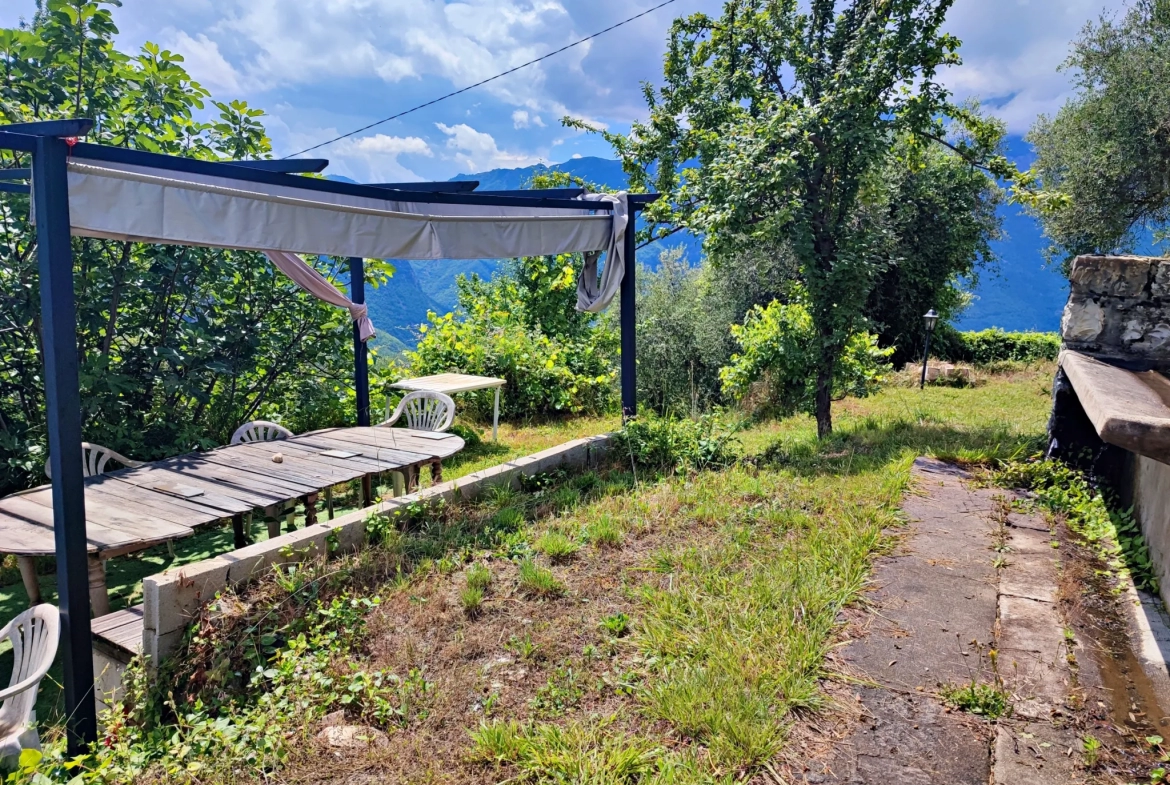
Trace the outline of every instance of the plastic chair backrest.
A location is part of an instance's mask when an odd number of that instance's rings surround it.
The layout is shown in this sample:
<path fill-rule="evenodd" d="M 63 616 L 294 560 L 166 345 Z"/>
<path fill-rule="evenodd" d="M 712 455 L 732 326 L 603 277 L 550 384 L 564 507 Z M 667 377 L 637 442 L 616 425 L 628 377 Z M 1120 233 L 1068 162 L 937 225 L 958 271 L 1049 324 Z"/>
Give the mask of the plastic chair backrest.
<path fill-rule="evenodd" d="M 134 461 L 109 448 L 99 445 L 83 442 L 81 446 L 83 451 L 83 476 L 88 477 L 100 475 L 106 472 L 108 463 L 112 460 L 130 468 L 142 467 L 142 462 Z M 50 462 L 46 460 L 44 470 L 45 476 L 51 479 Z"/>
<path fill-rule="evenodd" d="M 259 420 L 247 423 L 239 427 L 231 437 L 230 444 L 238 444 L 273 441 L 289 438 L 293 435 L 291 431 L 273 422 Z"/>
<path fill-rule="evenodd" d="M 408 427 L 415 430 L 434 431 L 447 431 L 453 422 L 455 411 L 454 401 L 448 396 L 438 392 L 424 390 L 409 393 L 400 401 L 392 416 L 382 426 L 392 425 L 405 415 Z"/>
<path fill-rule="evenodd" d="M 30 721 L 35 705 L 39 684 L 51 666 L 56 655 L 59 641 L 59 613 L 55 605 L 41 604 L 23 611 L 0 631 L 0 639 L 7 638 L 12 645 L 14 656 L 14 669 L 7 689 L 0 690 L 0 727 L 13 728 L 23 727 Z"/>

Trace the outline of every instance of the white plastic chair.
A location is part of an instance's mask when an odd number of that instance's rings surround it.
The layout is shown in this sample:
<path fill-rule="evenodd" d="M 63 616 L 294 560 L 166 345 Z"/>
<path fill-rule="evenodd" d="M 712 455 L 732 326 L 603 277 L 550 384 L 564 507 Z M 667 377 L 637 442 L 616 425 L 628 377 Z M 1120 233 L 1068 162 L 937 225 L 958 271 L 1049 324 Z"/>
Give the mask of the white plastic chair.
<path fill-rule="evenodd" d="M 291 431 L 278 424 L 268 421 L 258 420 L 243 424 L 234 432 L 230 440 L 231 445 L 276 441 L 286 439 L 294 435 Z M 292 506 L 274 505 L 264 508 L 266 522 L 270 537 L 275 537 L 279 535 L 280 523 L 279 518 L 284 517 L 288 528 L 292 529 L 295 512 L 295 501 Z"/>
<path fill-rule="evenodd" d="M 134 461 L 107 447 L 86 442 L 82 442 L 83 456 L 83 476 L 88 477 L 100 475 L 106 472 L 108 463 L 112 460 L 117 462 L 128 468 L 134 468 L 142 466 L 141 462 Z M 47 459 L 44 466 L 44 472 L 47 478 L 51 479 L 50 463 Z"/>
<path fill-rule="evenodd" d="M 455 413 L 455 403 L 449 395 L 435 391 L 423 390 L 409 393 L 402 398 L 392 415 L 376 427 L 391 427 L 405 415 L 407 425 L 410 429 L 437 432 L 447 431 L 452 425 Z M 411 483 L 403 472 L 391 472 L 395 496 L 403 495 L 410 487 L 417 475 L 417 471 L 412 469 Z M 442 464 L 439 458 L 432 462 L 432 479 L 435 483 L 442 481 Z M 387 408 L 389 413 L 389 402 Z"/>
<path fill-rule="evenodd" d="M 22 612 L 0 631 L 0 640 L 7 638 L 12 644 L 15 657 L 15 665 L 8 689 L 0 690 L 0 761 L 19 755 L 22 749 L 40 749 L 39 735 L 36 727 L 35 706 L 39 684 L 53 663 L 59 643 L 59 614 L 56 606 L 41 604 Z"/>
<path fill-rule="evenodd" d="M 393 425 L 405 414 L 408 428 L 419 430 L 440 432 L 448 430 L 452 425 L 455 413 L 455 405 L 453 399 L 445 394 L 427 390 L 410 392 L 402 398 L 392 415 L 385 421 L 379 424 L 378 427 L 388 427 Z"/>
<path fill-rule="evenodd" d="M 291 431 L 273 422 L 258 420 L 243 424 L 232 435 L 230 444 L 238 444 L 273 441 L 289 438 L 293 435 Z"/>

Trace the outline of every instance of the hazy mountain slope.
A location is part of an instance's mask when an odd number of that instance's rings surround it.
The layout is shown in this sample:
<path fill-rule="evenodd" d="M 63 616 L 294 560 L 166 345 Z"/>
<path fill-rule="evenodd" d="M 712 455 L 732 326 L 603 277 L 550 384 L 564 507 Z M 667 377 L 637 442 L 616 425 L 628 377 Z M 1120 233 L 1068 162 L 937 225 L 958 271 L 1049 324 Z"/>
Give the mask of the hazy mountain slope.
<path fill-rule="evenodd" d="M 1047 245 L 1037 222 L 1014 205 L 1001 207 L 1006 237 L 995 245 L 1001 260 L 998 272 L 982 272 L 972 305 L 957 322 L 960 329 L 979 329 L 996 326 L 1011 330 L 1023 329 L 1056 330 L 1067 295 L 1067 283 L 1059 272 L 1045 266 L 1041 251 Z M 443 314 L 456 306 L 455 280 L 459 274 L 475 273 L 487 279 L 498 268 L 499 260 L 476 260 L 468 261 L 397 261 L 398 272 L 389 284 L 367 295 L 379 329 L 413 347 L 418 324 L 424 320 L 428 308 Z M 498 169 L 480 173 L 458 175 L 451 180 L 479 180 L 479 190 L 506 190 L 522 188 L 530 183 L 534 175 L 551 170 L 564 171 L 600 186 L 624 188 L 627 181 L 618 161 L 594 157 L 584 157 L 549 166 L 543 164 L 515 169 Z M 655 269 L 661 249 L 683 245 L 688 259 L 696 264 L 701 256 L 701 239 L 687 234 L 681 234 L 639 251 L 639 262 Z M 1031 164 L 1032 150 L 1020 137 L 1008 139 L 1009 154 L 1023 169 Z"/>

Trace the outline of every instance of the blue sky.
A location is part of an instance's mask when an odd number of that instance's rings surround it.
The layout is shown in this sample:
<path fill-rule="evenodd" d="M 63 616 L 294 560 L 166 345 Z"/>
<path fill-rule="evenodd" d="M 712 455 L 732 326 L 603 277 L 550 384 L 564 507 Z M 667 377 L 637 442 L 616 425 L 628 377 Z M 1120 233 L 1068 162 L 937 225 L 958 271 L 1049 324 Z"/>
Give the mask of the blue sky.
<path fill-rule="evenodd" d="M 268 112 L 267 124 L 277 155 L 287 154 L 509 68 L 657 4 L 657 0 L 155 0 L 128 0 L 115 12 L 124 50 L 152 41 L 185 55 L 188 69 L 219 99 L 243 98 Z M 666 32 L 672 17 L 697 11 L 718 13 L 722 0 L 677 0 L 674 4 L 582 46 L 489 85 L 314 153 L 333 160 L 329 171 L 365 181 L 445 179 L 462 172 L 560 162 L 577 155 L 611 155 L 600 139 L 563 128 L 559 121 L 566 113 L 621 131 L 646 112 L 639 84 L 659 79 Z M 949 29 L 963 40 L 964 66 L 950 70 L 945 79 L 958 97 L 978 96 L 1006 121 L 1013 135 L 1025 132 L 1038 113 L 1055 111 L 1069 93 L 1068 75 L 1056 71 L 1080 27 L 1117 3 L 1103 0 L 957 0 L 948 20 Z M 5 0 L 0 9 L 0 26 L 10 26 L 34 10 L 34 0 Z"/>

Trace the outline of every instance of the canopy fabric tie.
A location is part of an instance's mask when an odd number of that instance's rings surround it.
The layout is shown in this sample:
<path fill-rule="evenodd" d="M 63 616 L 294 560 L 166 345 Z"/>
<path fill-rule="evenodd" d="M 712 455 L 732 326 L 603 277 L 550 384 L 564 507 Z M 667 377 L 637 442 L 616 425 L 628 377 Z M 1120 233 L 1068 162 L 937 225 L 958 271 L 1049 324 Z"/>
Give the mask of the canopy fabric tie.
<path fill-rule="evenodd" d="M 294 253 L 282 251 L 266 251 L 264 255 L 302 289 L 328 304 L 348 309 L 352 319 L 358 326 L 360 339 L 364 342 L 377 334 L 368 316 L 368 307 L 364 304 L 355 304 L 341 292 L 314 268 Z"/>
<path fill-rule="evenodd" d="M 616 194 L 585 194 L 583 200 L 609 202 L 613 204 L 612 229 L 605 255 L 605 262 L 599 282 L 597 269 L 601 251 L 589 251 L 584 253 L 584 267 L 578 282 L 577 311 L 597 313 L 606 309 L 619 291 L 625 271 L 625 236 L 629 221 L 628 195 L 624 192 Z"/>

